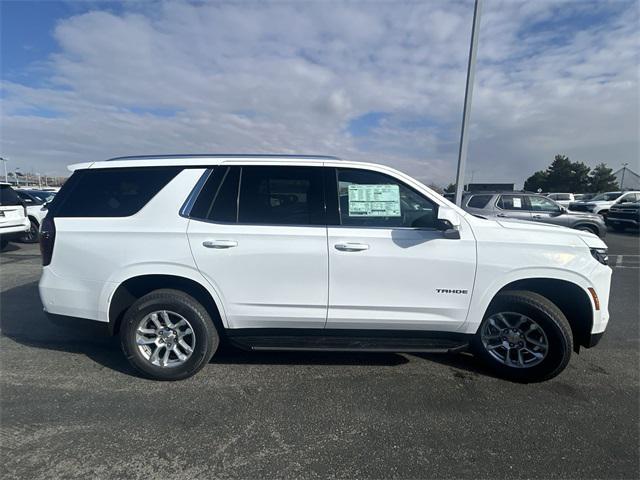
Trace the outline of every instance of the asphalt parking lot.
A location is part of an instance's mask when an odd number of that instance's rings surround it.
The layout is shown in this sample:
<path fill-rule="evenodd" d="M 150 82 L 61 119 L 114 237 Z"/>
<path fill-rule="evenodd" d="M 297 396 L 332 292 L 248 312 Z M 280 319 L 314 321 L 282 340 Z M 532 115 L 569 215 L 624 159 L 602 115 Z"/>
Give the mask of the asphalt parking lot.
<path fill-rule="evenodd" d="M 436 356 L 432 355 L 304 353 L 245 353 L 226 347 L 200 374 L 185 381 L 170 384 L 137 378 L 122 357 L 117 340 L 55 327 L 43 316 L 36 286 L 41 268 L 37 245 L 13 245 L 0 255 L 1 295 L 1 365 L 0 434 L 4 478 L 555 478 L 639 478 L 640 358 L 639 340 L 640 244 L 638 234 L 609 234 L 607 239 L 614 268 L 609 328 L 599 347 L 574 355 L 567 370 L 552 381 L 524 386 L 494 378 L 467 355 Z"/>

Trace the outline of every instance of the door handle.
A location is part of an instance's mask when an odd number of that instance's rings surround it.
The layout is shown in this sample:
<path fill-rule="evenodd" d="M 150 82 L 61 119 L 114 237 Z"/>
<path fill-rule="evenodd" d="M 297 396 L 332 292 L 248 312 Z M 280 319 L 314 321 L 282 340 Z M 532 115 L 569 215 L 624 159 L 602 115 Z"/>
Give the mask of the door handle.
<path fill-rule="evenodd" d="M 540 215 L 533 215 L 532 218 L 536 219 L 540 219 L 543 217 Z"/>
<path fill-rule="evenodd" d="M 360 243 L 352 243 L 346 242 L 348 243 L 343 243 L 335 244 L 335 248 L 340 251 L 351 252 L 363 251 L 369 249 L 369 245 Z"/>
<path fill-rule="evenodd" d="M 202 243 L 203 246 L 207 248 L 222 249 L 230 248 L 235 247 L 238 245 L 237 241 L 231 240 L 207 240 Z"/>
<path fill-rule="evenodd" d="M 500 217 L 502 217 L 500 218 L 507 217 L 507 215 L 500 213 L 495 216 Z"/>

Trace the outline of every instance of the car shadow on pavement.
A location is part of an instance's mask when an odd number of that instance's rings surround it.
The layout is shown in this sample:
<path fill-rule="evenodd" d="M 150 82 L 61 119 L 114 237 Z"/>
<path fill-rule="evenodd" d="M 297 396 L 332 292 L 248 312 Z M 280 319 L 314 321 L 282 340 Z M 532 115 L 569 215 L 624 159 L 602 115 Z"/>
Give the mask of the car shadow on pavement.
<path fill-rule="evenodd" d="M 30 347 L 84 354 L 98 364 L 128 375 L 138 376 L 125 359 L 120 349 L 118 338 L 105 335 L 101 330 L 90 328 L 91 322 L 86 328 L 74 329 L 53 324 L 43 312 L 36 281 L 6 290 L 0 293 L 0 324 L 1 334 L 22 345 Z M 215 364 L 318 365 L 366 365 L 395 366 L 409 362 L 403 355 L 391 353 L 333 352 L 246 352 L 224 342 L 210 363 Z"/>
<path fill-rule="evenodd" d="M 32 282 L 6 290 L 0 293 L 0 327 L 2 336 L 7 337 L 18 343 L 29 347 L 83 354 L 102 366 L 130 375 L 136 375 L 120 351 L 117 338 L 107 336 L 91 328 L 76 330 L 55 325 L 44 314 L 38 291 L 37 282 Z"/>

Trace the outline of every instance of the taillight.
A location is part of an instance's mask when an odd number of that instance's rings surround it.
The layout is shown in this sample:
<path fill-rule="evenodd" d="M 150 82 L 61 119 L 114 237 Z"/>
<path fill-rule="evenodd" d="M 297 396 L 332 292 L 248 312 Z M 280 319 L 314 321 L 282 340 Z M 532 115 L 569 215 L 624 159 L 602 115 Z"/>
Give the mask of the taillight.
<path fill-rule="evenodd" d="M 46 216 L 42 222 L 40 233 L 40 249 L 42 257 L 42 265 L 46 266 L 50 264 L 52 257 L 56 233 L 54 221 L 53 219 Z"/>

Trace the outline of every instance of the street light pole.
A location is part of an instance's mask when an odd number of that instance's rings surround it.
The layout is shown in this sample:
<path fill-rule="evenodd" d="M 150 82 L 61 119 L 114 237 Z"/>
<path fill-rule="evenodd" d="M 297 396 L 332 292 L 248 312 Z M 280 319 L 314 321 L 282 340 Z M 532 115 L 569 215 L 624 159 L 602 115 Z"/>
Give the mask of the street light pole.
<path fill-rule="evenodd" d="M 4 164 L 4 173 L 5 183 L 8 183 L 7 166 L 7 162 L 8 160 L 2 157 L 0 157 L 0 162 L 1 160 Z"/>
<path fill-rule="evenodd" d="M 474 81 L 477 47 L 480 23 L 480 16 L 482 0 L 475 0 L 471 38 L 467 74 L 461 131 L 456 180 L 456 186 L 455 203 L 460 206 L 461 205 L 465 174 L 468 143 L 468 120 L 470 112 Z"/>

